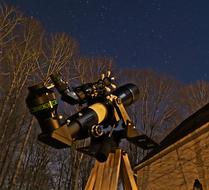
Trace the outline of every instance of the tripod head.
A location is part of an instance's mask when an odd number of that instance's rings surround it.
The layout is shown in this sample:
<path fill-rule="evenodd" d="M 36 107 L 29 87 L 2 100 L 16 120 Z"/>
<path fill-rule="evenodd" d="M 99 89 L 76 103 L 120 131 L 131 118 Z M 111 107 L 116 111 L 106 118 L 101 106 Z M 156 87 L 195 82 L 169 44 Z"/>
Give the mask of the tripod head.
<path fill-rule="evenodd" d="M 90 138 L 90 142 L 89 146 L 77 148 L 78 150 L 95 157 L 98 160 L 102 162 L 106 160 L 110 152 L 116 147 L 118 147 L 121 139 L 125 138 L 139 146 L 143 148 L 152 148 L 157 145 L 145 135 L 137 131 L 135 126 L 129 117 L 125 109 L 127 107 L 136 101 L 139 96 L 139 91 L 136 85 L 132 84 L 127 84 L 117 88 L 114 83 L 114 77 L 110 77 L 110 71 L 105 77 L 104 73 L 99 80 L 93 83 L 87 83 L 77 87 L 69 87 L 68 83 L 64 81 L 60 74 L 54 74 L 50 76 L 53 83 L 54 84 L 49 87 L 43 84 L 39 84 L 28 88 L 29 92 L 26 102 L 30 111 L 37 119 L 42 130 L 42 132 L 38 137 L 39 140 L 55 148 L 63 148 L 71 146 L 80 140 Z M 62 123 L 57 112 L 58 102 L 52 87 L 55 87 L 61 95 L 62 100 L 72 105 L 78 104 L 84 106 L 83 109 L 67 118 Z M 122 125 L 122 129 L 118 130 L 118 125 Z M 111 129 L 107 130 L 110 125 Z"/>

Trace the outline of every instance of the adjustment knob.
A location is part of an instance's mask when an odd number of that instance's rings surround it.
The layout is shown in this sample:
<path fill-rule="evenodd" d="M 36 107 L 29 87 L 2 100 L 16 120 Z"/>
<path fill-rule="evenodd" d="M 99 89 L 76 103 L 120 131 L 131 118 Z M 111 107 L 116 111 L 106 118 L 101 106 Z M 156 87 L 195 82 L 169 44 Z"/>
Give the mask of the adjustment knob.
<path fill-rule="evenodd" d="M 103 135 L 103 130 L 101 126 L 99 125 L 93 125 L 91 129 L 91 134 L 95 137 L 101 137 L 99 136 Z"/>

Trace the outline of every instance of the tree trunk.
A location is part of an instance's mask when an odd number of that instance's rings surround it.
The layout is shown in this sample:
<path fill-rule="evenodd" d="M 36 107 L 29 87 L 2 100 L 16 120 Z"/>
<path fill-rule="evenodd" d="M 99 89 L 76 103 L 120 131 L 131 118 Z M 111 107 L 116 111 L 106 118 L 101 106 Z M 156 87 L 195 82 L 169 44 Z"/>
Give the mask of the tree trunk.
<path fill-rule="evenodd" d="M 20 168 L 24 153 L 26 146 L 28 142 L 32 127 L 33 126 L 34 118 L 31 118 L 30 123 L 28 127 L 28 130 L 26 135 L 22 146 L 21 149 L 17 164 L 16 165 L 13 175 L 11 180 L 10 185 L 8 189 L 9 190 L 13 189 L 12 188 L 16 183 L 17 178 Z"/>

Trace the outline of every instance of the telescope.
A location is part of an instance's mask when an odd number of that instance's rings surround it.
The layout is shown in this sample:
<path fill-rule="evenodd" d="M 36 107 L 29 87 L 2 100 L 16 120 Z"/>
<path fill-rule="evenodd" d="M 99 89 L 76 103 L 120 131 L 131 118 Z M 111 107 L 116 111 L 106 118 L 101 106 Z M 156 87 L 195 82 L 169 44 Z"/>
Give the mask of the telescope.
<path fill-rule="evenodd" d="M 130 83 L 120 86 L 118 89 L 114 83 L 115 78 L 110 76 L 111 74 L 108 70 L 107 77 L 103 73 L 101 79 L 92 83 L 88 83 L 75 87 L 70 87 L 60 74 L 56 73 L 50 76 L 52 83 L 51 87 L 41 83 L 30 87 L 28 87 L 29 93 L 26 99 L 27 105 L 30 111 L 36 118 L 41 128 L 42 133 L 38 135 L 38 140 L 57 149 L 71 147 L 81 140 L 90 139 L 90 141 L 88 145 L 84 147 L 76 147 L 77 150 L 94 157 L 99 161 L 102 162 L 106 161 L 109 153 L 119 146 L 122 139 L 126 139 L 131 142 L 144 149 L 154 148 L 157 144 L 151 139 L 137 130 L 136 127 L 131 120 L 125 108 L 131 105 L 138 100 L 140 91 L 136 85 Z M 55 88 L 61 94 L 61 100 L 71 105 L 79 105 L 83 107 L 80 111 L 62 120 L 57 110 L 58 106 L 58 101 L 54 91 Z"/>

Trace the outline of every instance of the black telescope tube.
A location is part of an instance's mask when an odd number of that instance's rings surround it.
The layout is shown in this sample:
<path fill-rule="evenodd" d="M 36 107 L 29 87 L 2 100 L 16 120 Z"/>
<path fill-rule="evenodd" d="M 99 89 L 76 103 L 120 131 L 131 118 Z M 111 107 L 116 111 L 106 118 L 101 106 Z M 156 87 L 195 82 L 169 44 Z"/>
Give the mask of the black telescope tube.
<path fill-rule="evenodd" d="M 70 121 L 72 121 L 69 125 L 69 129 L 72 128 L 72 136 L 76 139 L 81 139 L 85 138 L 89 136 L 89 131 L 93 125 L 97 125 L 101 123 L 108 118 L 110 110 L 104 102 L 103 103 L 98 102 L 94 104 L 93 104 L 87 108 L 85 108 L 78 113 L 77 113 L 69 118 Z M 122 101 L 123 105 L 127 107 L 133 103 L 138 100 L 139 94 L 139 90 L 137 86 L 133 84 L 129 83 L 120 87 L 112 93 L 115 95 Z"/>
<path fill-rule="evenodd" d="M 89 135 L 89 129 L 94 125 L 98 124 L 98 118 L 97 113 L 92 110 L 93 109 L 87 108 L 82 110 L 78 113 L 77 113 L 69 118 L 67 119 L 71 121 L 73 121 L 69 123 L 69 129 L 71 132 L 72 137 L 76 139 L 80 139 L 87 138 Z"/>
<path fill-rule="evenodd" d="M 87 138 L 89 135 L 89 130 L 91 130 L 92 126 L 97 125 L 101 123 L 106 119 L 108 114 L 108 110 L 107 106 L 103 103 L 98 102 L 93 104 L 88 107 L 83 109 L 79 112 L 73 115 L 66 120 L 66 121 L 70 121 L 68 125 L 69 129 L 71 132 L 72 137 L 76 139 L 80 139 Z"/>
<path fill-rule="evenodd" d="M 126 84 L 116 89 L 113 93 L 115 95 L 119 98 L 120 98 L 120 99 L 125 107 L 129 106 L 130 105 L 136 101 L 138 100 L 139 96 L 139 90 L 137 86 L 131 83 L 127 83 L 129 84 Z"/>

